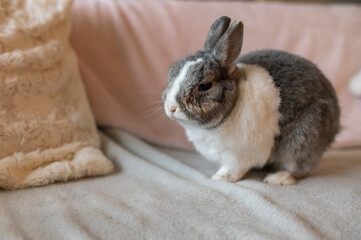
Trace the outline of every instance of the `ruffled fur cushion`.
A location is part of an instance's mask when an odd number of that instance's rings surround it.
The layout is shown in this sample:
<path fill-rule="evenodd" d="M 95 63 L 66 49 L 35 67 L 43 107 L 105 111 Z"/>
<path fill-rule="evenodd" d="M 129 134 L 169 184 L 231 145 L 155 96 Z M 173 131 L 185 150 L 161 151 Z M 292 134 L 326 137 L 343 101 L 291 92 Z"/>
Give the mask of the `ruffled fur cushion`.
<path fill-rule="evenodd" d="M 80 77 L 75 54 L 68 42 L 70 27 L 70 16 L 71 0 L 40 0 L 36 1 L 28 0 L 0 0 L 0 188 L 11 189 L 42 185 L 58 181 L 65 181 L 86 176 L 103 175 L 112 171 L 113 165 L 99 150 L 99 139 L 93 118 Z"/>

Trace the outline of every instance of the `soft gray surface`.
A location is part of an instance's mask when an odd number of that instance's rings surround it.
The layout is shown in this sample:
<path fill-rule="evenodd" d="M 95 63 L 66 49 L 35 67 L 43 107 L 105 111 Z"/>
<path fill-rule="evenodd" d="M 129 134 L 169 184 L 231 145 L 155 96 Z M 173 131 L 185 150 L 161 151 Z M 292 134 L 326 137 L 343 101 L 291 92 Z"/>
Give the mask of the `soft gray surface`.
<path fill-rule="evenodd" d="M 105 177 L 93 178 L 41 187 L 10 192 L 0 190 L 0 239 L 361 239 L 361 150 L 333 151 L 326 154 L 321 164 L 311 176 L 294 186 L 283 187 L 266 185 L 261 182 L 265 173 L 259 172 L 248 174 L 244 180 L 236 183 L 221 182 L 207 179 L 217 168 L 194 154 L 153 147 L 119 131 L 110 130 L 107 133 L 113 140 L 103 135 L 105 153 L 118 165 L 114 174 Z"/>

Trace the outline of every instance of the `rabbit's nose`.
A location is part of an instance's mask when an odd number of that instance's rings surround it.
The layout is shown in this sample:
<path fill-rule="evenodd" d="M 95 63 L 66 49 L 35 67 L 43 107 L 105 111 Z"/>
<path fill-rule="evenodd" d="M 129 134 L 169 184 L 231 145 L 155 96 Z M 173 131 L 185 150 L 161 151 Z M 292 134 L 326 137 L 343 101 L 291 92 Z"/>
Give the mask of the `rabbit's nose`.
<path fill-rule="evenodd" d="M 174 113 L 176 110 L 177 109 L 176 106 L 172 106 L 170 109 L 170 112 Z"/>

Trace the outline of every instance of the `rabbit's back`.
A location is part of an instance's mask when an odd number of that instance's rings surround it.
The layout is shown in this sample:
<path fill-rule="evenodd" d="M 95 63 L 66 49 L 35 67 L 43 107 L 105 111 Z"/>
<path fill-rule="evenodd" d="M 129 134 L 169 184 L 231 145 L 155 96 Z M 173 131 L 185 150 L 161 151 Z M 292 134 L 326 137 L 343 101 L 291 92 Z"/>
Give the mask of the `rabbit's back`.
<path fill-rule="evenodd" d="M 241 63 L 260 66 L 268 71 L 270 75 L 273 79 L 277 88 L 279 88 L 281 101 L 280 108 L 279 110 L 283 117 L 280 121 L 281 126 L 291 121 L 314 101 L 319 100 L 329 101 L 333 108 L 335 108 L 335 117 L 339 114 L 337 97 L 333 88 L 328 80 L 315 64 L 297 55 L 282 51 L 276 50 L 265 50 L 254 51 L 244 55 L 237 59 L 237 63 Z"/>
<path fill-rule="evenodd" d="M 323 152 L 334 139 L 340 127 L 339 122 L 340 112 L 337 99 L 336 94 L 331 84 L 315 64 L 299 56 L 282 51 L 274 50 L 262 50 L 249 53 L 240 57 L 236 62 L 251 65 L 257 65 L 267 70 L 270 75 L 273 79 L 275 85 L 279 90 L 281 102 L 279 106 L 279 112 L 281 116 L 279 121 L 280 131 L 280 135 L 275 137 L 275 144 L 269 160 L 269 163 L 277 168 L 286 168 L 292 172 L 295 176 L 303 176 L 313 168 L 318 161 Z M 294 167 L 289 166 L 294 163 L 296 163 Z"/>

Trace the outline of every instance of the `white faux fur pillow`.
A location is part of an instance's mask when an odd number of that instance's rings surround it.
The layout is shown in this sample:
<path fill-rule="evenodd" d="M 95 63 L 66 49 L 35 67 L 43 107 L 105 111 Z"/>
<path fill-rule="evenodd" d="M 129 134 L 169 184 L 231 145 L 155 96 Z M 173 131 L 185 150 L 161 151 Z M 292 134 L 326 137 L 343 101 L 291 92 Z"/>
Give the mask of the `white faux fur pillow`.
<path fill-rule="evenodd" d="M 0 188 L 11 189 L 42 185 L 58 181 L 64 181 L 85 176 L 100 175 L 106 174 L 112 171 L 113 165 L 99 150 L 99 139 L 93 118 L 79 74 L 76 57 L 68 42 L 70 27 L 70 14 L 72 0 L 0 0 Z"/>

